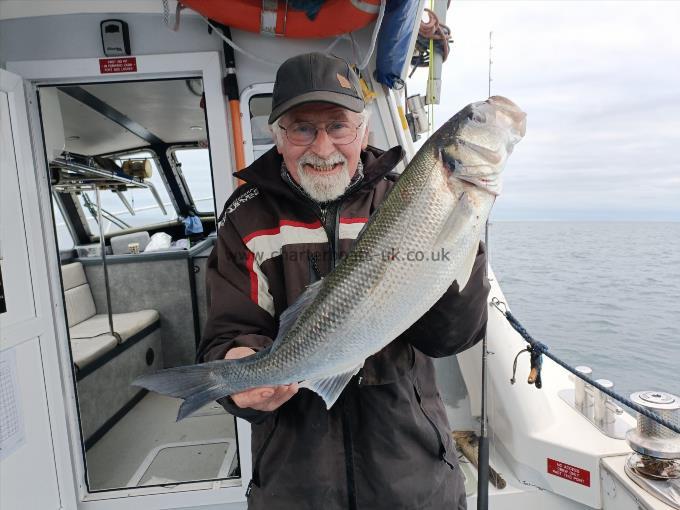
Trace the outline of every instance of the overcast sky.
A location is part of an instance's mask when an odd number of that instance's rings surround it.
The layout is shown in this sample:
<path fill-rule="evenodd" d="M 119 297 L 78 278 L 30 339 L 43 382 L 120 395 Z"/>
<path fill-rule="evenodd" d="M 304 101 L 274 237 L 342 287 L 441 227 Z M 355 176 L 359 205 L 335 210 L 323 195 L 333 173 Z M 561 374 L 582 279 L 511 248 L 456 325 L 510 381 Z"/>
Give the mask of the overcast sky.
<path fill-rule="evenodd" d="M 493 31 L 492 93 L 508 96 L 528 113 L 527 136 L 516 148 L 504 172 L 505 193 L 498 200 L 492 216 L 496 220 L 548 219 L 623 220 L 680 220 L 680 2 L 507 1 L 452 0 L 447 19 L 454 39 L 453 51 L 444 66 L 442 101 L 435 111 L 436 127 L 470 102 L 487 97 L 489 30 Z M 425 74 L 416 74 L 409 84 L 409 94 L 424 90 Z"/>

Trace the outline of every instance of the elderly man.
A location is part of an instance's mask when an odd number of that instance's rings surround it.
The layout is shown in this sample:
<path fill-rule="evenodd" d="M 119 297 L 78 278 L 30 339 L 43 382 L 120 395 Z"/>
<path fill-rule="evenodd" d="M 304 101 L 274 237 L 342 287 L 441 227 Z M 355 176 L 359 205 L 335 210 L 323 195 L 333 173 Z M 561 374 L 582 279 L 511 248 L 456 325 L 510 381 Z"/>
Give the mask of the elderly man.
<path fill-rule="evenodd" d="M 217 242 L 208 262 L 209 317 L 198 353 L 198 362 L 247 356 L 270 345 L 276 334 L 278 317 L 311 283 L 327 274 L 350 249 L 363 225 L 384 199 L 398 177 L 391 171 L 403 156 L 400 146 L 383 152 L 368 145 L 368 117 L 357 76 L 344 60 L 316 53 L 293 57 L 280 66 L 276 79 L 270 123 L 277 146 L 236 175 L 245 182 L 229 199 L 220 218 Z M 455 284 L 416 324 L 367 361 L 329 411 L 319 396 L 296 385 L 251 389 L 219 401 L 230 412 L 252 423 L 253 472 L 248 494 L 249 509 L 465 509 L 465 492 L 445 412 L 437 390 L 431 357 L 452 355 L 471 346 L 485 334 L 488 282 L 484 275 L 485 255 L 481 248 L 468 284 L 462 293 Z"/>

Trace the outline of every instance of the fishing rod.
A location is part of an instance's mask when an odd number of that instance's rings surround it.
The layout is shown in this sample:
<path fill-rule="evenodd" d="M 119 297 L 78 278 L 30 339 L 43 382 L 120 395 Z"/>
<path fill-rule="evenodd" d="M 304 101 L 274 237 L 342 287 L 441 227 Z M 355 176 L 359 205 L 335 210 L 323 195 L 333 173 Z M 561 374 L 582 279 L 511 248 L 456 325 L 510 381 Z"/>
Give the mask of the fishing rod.
<path fill-rule="evenodd" d="M 489 451 L 487 421 L 487 345 L 488 329 L 483 336 L 482 343 L 481 376 L 481 400 L 480 423 L 480 431 L 478 447 L 478 474 L 477 497 L 477 510 L 488 510 L 489 465 Z M 492 30 L 489 34 L 488 90 L 488 97 L 491 97 L 491 83 L 492 79 L 491 75 L 492 57 Z M 487 257 L 487 263 L 485 266 L 485 277 L 488 277 L 489 255 L 489 220 L 487 216 L 485 227 L 485 242 Z"/>

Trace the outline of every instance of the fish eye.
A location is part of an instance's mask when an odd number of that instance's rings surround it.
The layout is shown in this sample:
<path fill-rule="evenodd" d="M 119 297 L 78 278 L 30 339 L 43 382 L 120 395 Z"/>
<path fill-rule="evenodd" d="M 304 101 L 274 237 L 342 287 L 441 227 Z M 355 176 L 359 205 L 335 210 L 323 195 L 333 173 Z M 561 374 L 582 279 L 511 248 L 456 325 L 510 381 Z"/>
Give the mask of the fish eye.
<path fill-rule="evenodd" d="M 445 167 L 451 172 L 455 172 L 457 165 L 459 168 L 460 164 L 455 158 L 452 154 L 450 154 L 445 150 L 440 150 L 440 156 L 441 160 Z"/>
<path fill-rule="evenodd" d="M 478 123 L 482 123 L 486 122 L 486 116 L 484 113 L 477 110 L 473 110 L 467 115 L 467 119 Z"/>

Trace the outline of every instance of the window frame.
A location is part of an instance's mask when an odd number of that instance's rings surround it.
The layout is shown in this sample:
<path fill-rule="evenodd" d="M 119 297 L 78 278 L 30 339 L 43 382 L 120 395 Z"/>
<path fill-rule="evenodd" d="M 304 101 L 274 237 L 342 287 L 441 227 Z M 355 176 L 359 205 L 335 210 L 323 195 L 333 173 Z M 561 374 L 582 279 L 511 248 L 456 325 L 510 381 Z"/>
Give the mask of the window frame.
<path fill-rule="evenodd" d="M 240 102 L 242 114 L 242 128 L 244 143 L 244 149 L 247 166 L 253 163 L 255 159 L 255 151 L 263 152 L 274 146 L 274 144 L 256 145 L 253 144 L 251 117 L 250 114 L 250 101 L 254 96 L 265 95 L 270 95 L 273 93 L 274 83 L 269 81 L 268 83 L 261 83 L 250 85 L 243 90 L 240 97 Z"/>
<path fill-rule="evenodd" d="M 184 188 L 185 194 L 188 198 L 190 204 L 194 209 L 197 215 L 203 218 L 210 217 L 215 218 L 217 215 L 217 205 L 215 197 L 215 182 L 212 165 L 210 158 L 210 148 L 202 146 L 195 144 L 178 144 L 172 145 L 167 148 L 167 158 L 173 170 L 178 177 Z M 179 161 L 175 153 L 182 150 L 200 150 L 203 149 L 207 150 L 213 202 L 211 211 L 198 210 L 196 205 L 195 198 L 192 192 L 191 187 L 187 181 L 183 171 L 179 171 L 176 165 Z"/>

